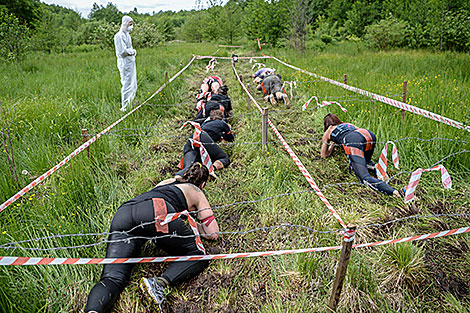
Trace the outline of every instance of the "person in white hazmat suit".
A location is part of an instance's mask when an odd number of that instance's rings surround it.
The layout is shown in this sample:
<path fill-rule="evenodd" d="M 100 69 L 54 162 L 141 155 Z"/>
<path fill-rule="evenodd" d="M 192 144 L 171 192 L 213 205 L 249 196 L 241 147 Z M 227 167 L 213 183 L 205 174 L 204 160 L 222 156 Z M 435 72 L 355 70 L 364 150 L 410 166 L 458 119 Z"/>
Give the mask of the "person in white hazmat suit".
<path fill-rule="evenodd" d="M 114 38 L 117 60 L 117 64 L 120 74 L 122 87 L 121 91 L 122 95 L 122 104 L 121 111 L 124 113 L 134 100 L 137 89 L 136 64 L 135 63 L 136 50 L 132 48 L 132 41 L 129 32 L 132 31 L 134 22 L 132 18 L 128 16 L 123 16 L 120 31 L 115 34 Z"/>

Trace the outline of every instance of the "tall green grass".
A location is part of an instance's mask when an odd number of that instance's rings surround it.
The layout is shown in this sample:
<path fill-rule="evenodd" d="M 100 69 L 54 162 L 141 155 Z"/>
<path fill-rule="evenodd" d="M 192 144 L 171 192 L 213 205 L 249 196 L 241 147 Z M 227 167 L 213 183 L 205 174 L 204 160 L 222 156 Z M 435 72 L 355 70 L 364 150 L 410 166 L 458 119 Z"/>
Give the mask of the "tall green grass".
<path fill-rule="evenodd" d="M 91 158 L 82 153 L 1 214 L 0 244 L 56 234 L 99 232 L 107 231 L 116 209 L 122 203 L 174 174 L 188 130 L 182 133 L 177 130 L 181 123 L 194 115 L 194 94 L 205 75 L 206 61 L 196 61 L 192 67 L 155 97 L 149 104 L 183 104 L 172 107 L 143 106 L 115 128 L 119 135 L 139 133 L 146 136 L 104 136 L 91 146 Z M 11 119 L 17 171 L 27 170 L 29 174 L 19 176 L 22 187 L 58 162 L 82 143 L 81 128 L 97 133 L 120 117 L 120 83 L 114 55 L 110 50 L 62 55 L 33 54 L 23 64 L 24 78 L 14 65 L 2 64 L 5 84 L 0 85 L 0 98 Z M 172 290 L 170 302 L 174 310 L 214 312 L 236 310 L 243 312 L 327 312 L 326 306 L 339 252 L 214 262 L 200 277 Z M 468 124 L 468 55 L 450 53 L 438 54 L 421 51 L 399 51 L 386 53 L 358 52 L 353 47 L 338 45 L 323 53 L 301 54 L 288 50 L 267 51 L 295 65 L 339 81 L 345 72 L 351 85 L 384 95 L 400 94 L 402 81 L 408 79 L 409 103 Z M 436 309 L 443 291 L 437 283 L 440 273 L 469 286 L 470 281 L 464 269 L 469 267 L 468 235 L 422 243 L 417 249 L 414 245 L 394 249 L 389 247 L 354 251 L 339 311 L 388 312 L 416 308 L 420 313 Z M 326 184 L 358 181 L 348 171 L 345 156 L 337 151 L 332 159 L 319 159 L 320 142 L 315 140 L 300 141 L 299 137 L 321 139 L 323 116 L 328 112 L 337 113 L 343 120 L 374 131 L 380 141 L 415 136 L 425 139 L 440 137 L 468 140 L 468 134 L 419 116 L 407 115 L 403 124 L 398 110 L 377 102 L 338 101 L 349 110 L 346 114 L 334 106 L 303 112 L 299 108 L 311 95 L 336 97 L 352 94 L 327 83 L 298 84 L 292 106 L 298 113 L 270 113 L 270 117 L 310 172 L 321 188 Z M 468 212 L 469 154 L 460 154 L 443 162 L 455 180 L 453 190 L 443 191 L 436 173 L 424 174 L 417 192 L 419 198 L 414 207 L 406 206 L 398 200 L 374 193 L 366 187 L 357 185 L 326 188 L 324 193 L 345 221 L 361 225 L 414 214 Z M 88 291 L 99 278 L 101 266 L 0 267 L 0 312 L 77 312 L 83 309 Z M 224 146 L 231 158 L 232 165 L 219 173 L 220 179 L 206 186 L 206 193 L 212 205 L 264 198 L 281 193 L 305 190 L 311 188 L 280 144 L 270 144 L 265 152 L 259 144 Z M 302 193 L 266 201 L 229 207 L 214 211 L 223 231 L 235 231 L 287 223 L 306 225 L 314 229 L 340 229 L 339 225 L 314 193 Z M 143 103 L 165 80 L 165 71 L 171 76 L 189 61 L 192 53 L 208 55 L 219 50 L 215 45 L 170 44 L 137 52 L 138 86 L 137 100 Z M 225 236 L 216 243 L 204 243 L 211 252 L 235 252 L 337 245 L 342 237 L 334 234 L 315 234 L 296 230 L 251 233 L 245 236 Z M 246 95 L 242 93 L 227 61 L 220 61 L 215 70 L 228 85 L 234 106 L 234 118 L 230 121 L 238 142 L 261 142 L 261 120 L 258 114 L 247 114 Z M 469 148 L 468 144 L 443 141 L 422 142 L 410 140 L 398 143 L 401 168 L 406 171 L 428 166 L 451 153 Z M 356 238 L 360 243 L 464 226 L 468 219 L 427 219 L 417 223 L 411 220 L 385 228 L 361 230 Z M 137 265 L 133 279 L 115 307 L 116 312 L 151 311 L 138 292 L 138 278 L 143 275 L 160 274 L 164 265 Z M 1 250 L 1 255 L 52 257 L 103 257 L 105 245 L 95 247 L 45 252 Z M 0 199 L 5 200 L 17 191 L 2 153 L 0 167 Z M 81 237 L 68 240 L 49 240 L 24 246 L 46 248 L 61 246 L 93 244 L 102 237 Z M 396 278 L 406 266 L 402 259 L 416 261 L 413 268 L 427 268 L 418 285 Z M 285 80 L 313 80 L 276 62 L 264 61 L 266 65 L 275 67 Z M 468 305 L 468 298 L 450 287 L 444 299 L 448 308 Z M 248 83 L 252 65 L 240 60 L 236 67 Z M 409 175 L 402 175 L 391 182 L 394 187 L 405 185 Z M 143 255 L 154 255 L 159 252 L 148 246 Z M 221 48 L 216 55 L 230 56 L 232 52 Z M 232 51 L 240 55 L 255 52 L 241 49 Z M 390 175 L 399 172 L 389 164 Z M 377 145 L 375 160 L 383 146 Z M 448 266 L 450 259 L 459 266 Z"/>

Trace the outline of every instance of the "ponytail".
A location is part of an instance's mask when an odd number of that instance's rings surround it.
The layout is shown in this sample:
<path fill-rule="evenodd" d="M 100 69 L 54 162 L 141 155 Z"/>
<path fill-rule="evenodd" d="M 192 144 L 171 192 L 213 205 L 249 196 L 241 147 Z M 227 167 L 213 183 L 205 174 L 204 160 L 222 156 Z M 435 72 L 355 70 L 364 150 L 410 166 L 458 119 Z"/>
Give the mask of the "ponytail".
<path fill-rule="evenodd" d="M 189 183 L 193 184 L 198 187 L 205 182 L 207 182 L 209 175 L 209 171 L 206 166 L 203 165 L 199 162 L 197 162 L 192 164 L 190 168 L 184 173 L 182 177 L 179 177 L 176 179 L 178 182 Z"/>

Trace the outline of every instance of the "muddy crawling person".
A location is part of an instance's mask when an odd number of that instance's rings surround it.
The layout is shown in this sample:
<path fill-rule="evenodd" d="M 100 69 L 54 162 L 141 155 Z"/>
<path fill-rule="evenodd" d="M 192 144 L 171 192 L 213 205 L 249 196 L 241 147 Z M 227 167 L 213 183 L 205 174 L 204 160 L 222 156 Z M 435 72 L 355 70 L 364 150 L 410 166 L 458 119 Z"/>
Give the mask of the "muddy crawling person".
<path fill-rule="evenodd" d="M 286 93 L 283 92 L 281 76 L 278 74 L 273 75 L 269 75 L 265 77 L 261 83 L 261 87 L 263 91 L 264 95 L 264 99 L 272 104 L 272 105 L 277 106 L 278 102 L 283 101 L 286 107 L 286 108 L 290 108 L 290 101 Z"/>
<path fill-rule="evenodd" d="M 324 134 L 322 139 L 321 156 L 323 158 L 329 157 L 333 152 L 335 145 L 342 145 L 347 156 L 348 156 L 350 168 L 356 175 L 360 183 L 367 185 L 374 190 L 396 197 L 404 197 L 403 190 L 397 191 L 385 182 L 369 175 L 369 170 L 375 170 L 374 164 L 371 160 L 375 147 L 376 137 L 371 131 L 365 129 L 361 129 L 349 123 L 342 123 L 340 119 L 335 115 L 330 113 L 324 117 Z"/>
<path fill-rule="evenodd" d="M 229 125 L 223 121 L 223 112 L 219 110 L 211 111 L 210 119 L 201 126 L 197 123 L 193 123 L 193 126 L 201 128 L 201 131 L 194 131 L 193 135 L 189 137 L 183 148 L 183 156 L 178 166 L 181 170 L 176 173 L 174 177 L 182 176 L 193 163 L 198 162 L 203 163 L 200 150 L 202 145 L 209 156 L 213 167 L 213 172 L 209 173 L 216 179 L 215 171 L 225 168 L 230 164 L 230 160 L 228 156 L 216 143 L 222 140 L 229 141 L 233 141 L 234 137 Z"/>
<path fill-rule="evenodd" d="M 273 68 L 268 68 L 264 67 L 254 72 L 256 73 L 252 74 L 252 78 L 254 78 L 254 83 L 257 84 L 257 90 L 261 90 L 261 86 L 259 85 L 266 76 L 275 74 L 275 69 Z"/>
<path fill-rule="evenodd" d="M 106 258 L 128 258 L 139 257 L 144 244 L 151 240 L 161 249 L 173 256 L 204 255 L 205 251 L 201 241 L 188 227 L 181 218 L 177 218 L 164 225 L 158 221 L 163 221 L 167 214 L 189 211 L 197 212 L 197 217 L 200 223 L 196 223 L 198 231 L 203 238 L 213 240 L 218 238 L 219 227 L 203 191 L 209 176 L 209 170 L 198 162 L 189 168 L 183 176 L 177 179 L 172 178 L 161 182 L 153 189 L 130 200 L 120 206 L 115 214 L 111 223 L 109 241 L 106 251 Z M 98 313 L 111 312 L 113 305 L 129 282 L 134 264 L 105 264 L 103 269 L 100 281 L 90 291 L 85 309 L 86 313 Z M 172 262 L 160 277 L 142 279 L 141 287 L 152 302 L 162 308 L 165 298 L 165 289 L 169 286 L 174 286 L 199 274 L 208 266 L 208 261 L 188 261 L 184 262 Z M 167 234 L 174 234 L 180 237 L 171 237 Z"/>
<path fill-rule="evenodd" d="M 198 103 L 196 107 L 198 111 L 194 121 L 201 123 L 210 116 L 211 111 L 216 110 L 221 110 L 224 114 L 224 118 L 228 118 L 232 116 L 232 107 L 231 100 L 228 96 L 228 86 L 223 85 L 218 88 L 217 93 L 212 93 L 207 97 Z"/>

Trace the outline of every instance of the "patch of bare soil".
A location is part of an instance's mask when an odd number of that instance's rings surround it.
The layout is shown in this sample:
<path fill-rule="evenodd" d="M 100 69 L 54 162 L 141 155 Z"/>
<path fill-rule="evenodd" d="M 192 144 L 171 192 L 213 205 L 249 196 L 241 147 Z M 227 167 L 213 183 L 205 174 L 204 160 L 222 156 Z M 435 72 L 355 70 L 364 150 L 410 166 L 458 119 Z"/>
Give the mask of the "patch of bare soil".
<path fill-rule="evenodd" d="M 429 278 L 441 292 L 447 292 L 452 294 L 456 297 L 460 299 L 468 297 L 470 290 L 470 281 L 468 276 L 469 268 L 463 268 L 455 266 L 456 260 L 463 256 L 464 253 L 468 252 L 470 248 L 466 242 L 461 240 L 462 241 L 450 242 L 434 242 L 430 243 L 425 257 L 426 267 L 429 273 Z"/>

